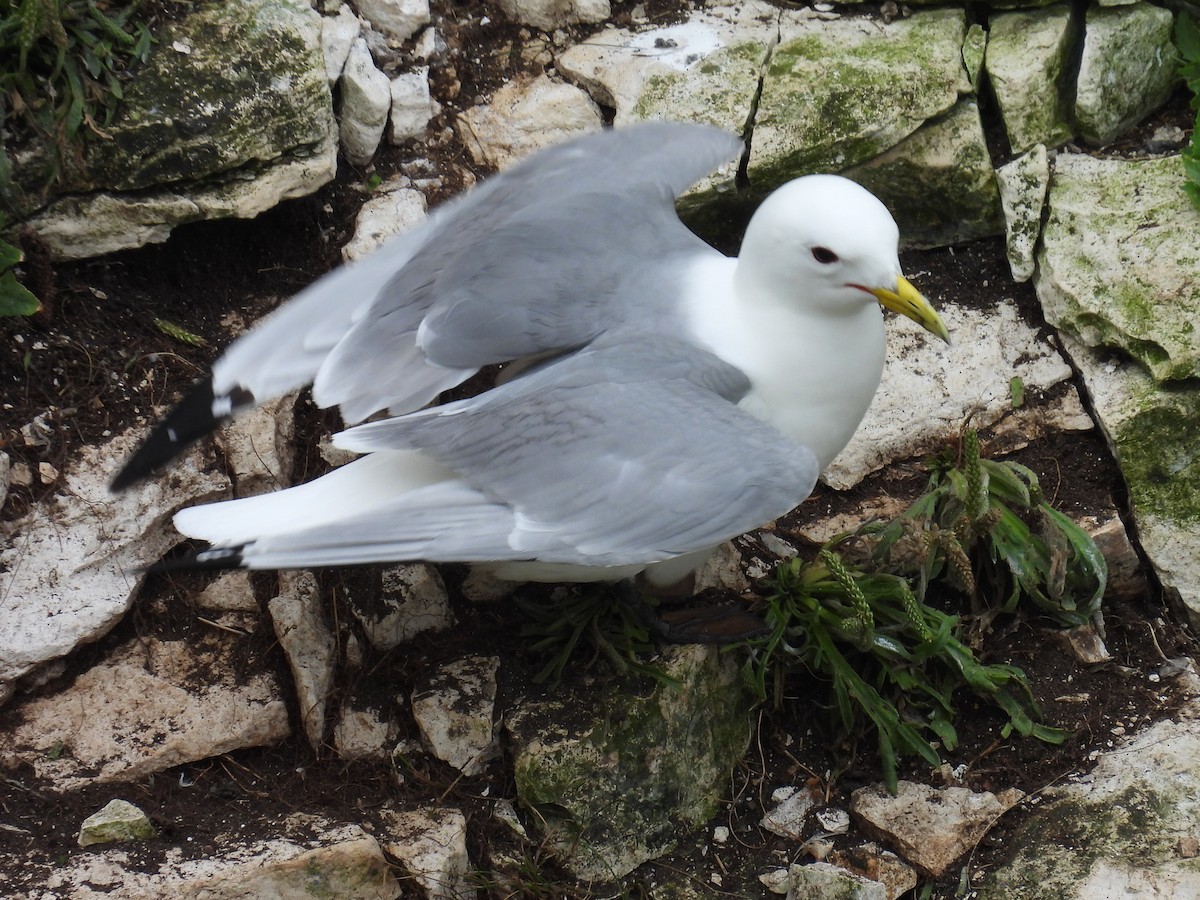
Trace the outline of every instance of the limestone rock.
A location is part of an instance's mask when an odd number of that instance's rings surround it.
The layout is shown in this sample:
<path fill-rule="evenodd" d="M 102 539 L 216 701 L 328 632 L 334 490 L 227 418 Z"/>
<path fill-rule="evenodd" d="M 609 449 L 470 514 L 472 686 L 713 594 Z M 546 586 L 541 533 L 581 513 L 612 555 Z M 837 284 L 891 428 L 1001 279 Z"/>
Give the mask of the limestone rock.
<path fill-rule="evenodd" d="M 196 596 L 196 605 L 199 609 L 226 612 L 257 612 L 259 608 L 250 579 L 249 571 L 236 570 L 223 574 Z"/>
<path fill-rule="evenodd" d="M 432 808 L 399 812 L 385 811 L 389 827 L 383 843 L 388 852 L 398 859 L 423 895 L 430 900 L 464 900 L 477 896 L 477 891 L 468 878 L 472 869 L 466 842 L 466 818 L 459 810 L 450 808 Z"/>
<path fill-rule="evenodd" d="M 363 17 L 368 20 L 375 29 L 393 41 L 402 42 L 411 37 L 431 21 L 429 0 L 356 0 L 355 5 Z"/>
<path fill-rule="evenodd" d="M 806 865 L 791 865 L 788 871 L 789 885 L 786 900 L 827 900 L 834 897 L 847 897 L 856 900 L 888 900 L 887 888 L 882 884 L 829 863 L 817 862 Z"/>
<path fill-rule="evenodd" d="M 20 519 L 0 524 L 0 570 L 5 572 L 0 598 L 0 685 L 11 682 L 43 663 L 65 655 L 78 645 L 96 640 L 111 629 L 126 612 L 141 582 L 140 569 L 159 559 L 179 538 L 169 524 L 170 514 L 186 499 L 197 502 L 224 498 L 230 486 L 226 478 L 210 471 L 197 447 L 183 457 L 172 468 L 172 479 L 149 480 L 115 496 L 108 491 L 108 482 L 145 433 L 138 427 L 102 446 L 82 449 L 61 477 L 62 490 Z"/>
<path fill-rule="evenodd" d="M 1142 1 L 1129 6 L 1089 8 L 1086 15 L 1084 42 L 1076 88 L 1075 117 L 1084 140 L 1096 144 L 1107 143 L 1161 105 L 1167 98 L 1176 81 L 1177 56 L 1171 41 L 1174 14 L 1169 10 Z"/>
<path fill-rule="evenodd" d="M 352 600 L 352 610 L 372 646 L 381 651 L 391 650 L 421 633 L 448 629 L 453 626 L 454 620 L 445 587 L 439 574 L 433 566 L 421 563 L 393 567 L 384 571 L 380 600 L 381 608 L 367 609 Z"/>
<path fill-rule="evenodd" d="M 1101 427 L 1115 455 L 1126 484 L 1142 548 L 1171 602 L 1181 606 L 1195 624 L 1200 622 L 1200 461 L 1195 452 L 1194 435 L 1200 432 L 1200 393 L 1193 382 L 1158 387 L 1138 364 L 1116 360 L 1065 335 L 1063 344 L 1080 370 Z"/>
<path fill-rule="evenodd" d="M 66 165 L 58 197 L 41 197 L 40 182 L 45 153 L 17 154 L 13 178 L 21 194 L 14 202 L 30 211 L 50 201 L 29 223 L 57 258 L 76 259 L 164 240 L 175 224 L 230 215 L 252 217 L 285 199 L 308 194 L 334 177 L 336 164 L 331 96 L 322 55 L 322 18 L 303 0 L 249 0 L 239 4 L 200 4 L 181 19 L 164 24 L 145 62 L 123 89 L 122 112 L 105 129 L 106 139 L 89 142 L 82 166 Z"/>
<path fill-rule="evenodd" d="M 321 40 L 327 80 L 331 87 L 339 80 L 353 44 L 362 32 L 362 24 L 348 6 L 343 6 L 335 16 L 327 17 L 322 20 Z"/>
<path fill-rule="evenodd" d="M 122 646 L 58 693 L 15 704 L 12 722 L 0 744 L 0 766 L 30 765 L 35 773 L 63 790 L 94 782 L 133 781 L 168 768 L 238 749 L 275 743 L 289 736 L 288 714 L 277 683 L 269 673 L 247 674 L 228 660 L 237 640 L 217 631 L 200 646 L 188 642 L 141 639 Z"/>
<path fill-rule="evenodd" d="M 1011 789 L 998 796 L 990 792 L 973 792 L 963 787 L 937 788 L 900 780 L 896 796 L 891 796 L 880 785 L 861 788 L 852 793 L 851 810 L 864 829 L 895 849 L 899 854 L 927 875 L 938 878 L 964 853 L 971 849 L 998 817 L 1024 796 L 1022 792 Z"/>
<path fill-rule="evenodd" d="M 1108 568 L 1108 577 L 1105 595 L 1107 599 L 1131 600 L 1150 595 L 1150 588 L 1139 557 L 1133 546 L 1126 528 L 1119 514 L 1113 509 L 1099 515 L 1084 517 L 1079 523 L 1094 541 L 1104 557 Z"/>
<path fill-rule="evenodd" d="M 697 573 L 694 588 L 696 592 L 711 587 L 720 587 L 739 593 L 750 590 L 750 582 L 745 573 L 741 555 L 733 542 L 725 542 L 712 553 Z"/>
<path fill-rule="evenodd" d="M 346 760 L 375 759 L 386 759 L 388 755 L 388 747 L 394 741 L 393 728 L 373 710 L 344 706 L 333 731 L 333 741 L 335 750 L 340 758 Z"/>
<path fill-rule="evenodd" d="M 295 404 L 297 395 L 292 393 L 283 397 L 274 399 L 239 415 L 218 433 L 217 440 L 225 456 L 227 468 L 233 477 L 237 495 L 241 498 L 270 492 L 289 486 L 295 449 Z"/>
<path fill-rule="evenodd" d="M 761 0 L 747 0 L 741 3 L 719 2 L 693 12 L 685 23 L 636 31 L 610 28 L 559 55 L 555 64 L 563 76 L 585 88 L 597 103 L 615 109 L 616 127 L 646 120 L 665 119 L 709 123 L 741 134 L 752 114 L 762 68 L 777 40 L 779 11 Z M 734 168 L 705 181 L 694 193 L 705 193 L 733 178 Z"/>
<path fill-rule="evenodd" d="M 1055 147 L 1069 140 L 1072 134 L 1063 84 L 1074 42 L 1073 13 L 1067 5 L 1054 5 L 1046 8 L 999 14 L 992 17 L 985 60 L 985 68 L 1002 116 L 1012 152 L 1021 153 L 1037 144 Z"/>
<path fill-rule="evenodd" d="M 887 900 L 896 900 L 916 888 L 919 882 L 918 872 L 906 864 L 895 854 L 880 847 L 876 844 L 869 842 L 860 846 L 834 852 L 829 858 L 829 862 L 840 867 L 883 884 L 886 889 Z"/>
<path fill-rule="evenodd" d="M 428 67 L 420 67 L 413 71 L 394 76 L 390 82 L 390 119 L 389 140 L 394 143 L 423 136 L 428 128 L 429 122 L 438 111 L 430 93 Z"/>
<path fill-rule="evenodd" d="M 980 24 L 974 22 L 968 28 L 962 49 L 963 64 L 973 90 L 978 94 L 980 89 L 980 84 L 986 52 L 988 34 Z"/>
<path fill-rule="evenodd" d="M 1006 252 L 1013 278 L 1016 282 L 1024 282 L 1032 278 L 1036 267 L 1034 253 L 1041 230 L 1042 215 L 1050 178 L 1048 155 L 1044 144 L 1037 144 L 1033 149 L 996 170 L 996 174 L 1005 221 L 1006 239 Z"/>
<path fill-rule="evenodd" d="M 519 799 L 544 826 L 546 843 L 577 878 L 614 880 L 672 847 L 680 823 L 695 827 L 708 820 L 727 789 L 728 768 L 741 756 L 749 736 L 749 698 L 742 688 L 735 662 L 712 647 L 692 646 L 671 648 L 665 662 L 666 673 L 683 684 L 679 689 L 632 678 L 628 685 L 608 683 L 602 688 L 574 687 L 567 696 L 523 706 L 505 719 L 513 741 L 515 776 Z"/>
<path fill-rule="evenodd" d="M 1200 214 L 1183 191 L 1184 177 L 1179 157 L 1129 161 L 1097 159 L 1079 154 L 1060 154 L 1055 161 L 1048 200 L 1050 211 L 1044 230 L 1035 285 L 1048 322 L 1094 346 L 1118 346 L 1146 366 L 1157 381 L 1193 379 L 1200 375 L 1200 342 L 1196 336 L 1196 323 L 1200 316 L 1200 281 L 1195 277 L 1200 261 L 1194 237 L 1200 230 Z"/>
<path fill-rule="evenodd" d="M 812 790 L 802 787 L 787 795 L 767 812 L 760 822 L 760 826 L 774 834 L 801 842 L 805 835 L 804 828 L 808 815 L 817 806 L 817 798 Z"/>
<path fill-rule="evenodd" d="M 1104 754 L 1086 782 L 1049 789 L 1045 803 L 1035 810 L 1014 836 L 1015 856 L 988 875 L 979 892 L 981 900 L 1021 897 L 1073 900 L 1098 900 L 1115 896 L 1166 897 L 1200 896 L 1200 868 L 1180 850 L 1180 840 L 1195 839 L 1195 823 L 1200 817 L 1200 713 L 1194 700 L 1171 721 L 1160 722 L 1109 753 Z"/>
<path fill-rule="evenodd" d="M 936 121 L 925 125 L 884 153 L 842 173 L 867 187 L 893 211 L 905 246 L 944 246 L 998 234 L 1002 229 L 999 194 L 977 104 L 968 98 Z"/>
<path fill-rule="evenodd" d="M 921 10 L 887 24 L 855 18 L 824 21 L 804 11 L 784 11 L 780 25 L 781 40 L 767 66 L 757 111 L 748 174 L 753 186 L 765 192 L 794 177 L 816 171 L 837 172 L 864 162 L 895 146 L 927 121 L 952 109 L 971 89 L 960 53 L 968 30 L 963 9 Z"/>
<path fill-rule="evenodd" d="M 474 107 L 458 117 L 455 124 L 461 138 L 477 164 L 506 168 L 533 152 L 582 134 L 600 130 L 602 118 L 598 107 L 578 88 L 540 75 L 536 77 L 518 76 L 498 90 L 488 105 Z"/>
<path fill-rule="evenodd" d="M 146 814 L 135 805 L 120 799 L 114 799 L 83 821 L 78 840 L 79 847 L 85 847 L 102 843 L 138 841 L 154 836 L 155 830 Z"/>
<path fill-rule="evenodd" d="M 499 665 L 498 657 L 468 657 L 442 666 L 432 677 L 427 685 L 414 691 L 411 701 L 413 714 L 425 744 L 434 755 L 458 769 L 465 775 L 479 775 L 489 760 L 496 755 L 493 720 L 496 695 L 496 675 Z"/>
<path fill-rule="evenodd" d="M 986 312 L 947 306 L 941 311 L 955 343 L 951 348 L 939 343 L 906 319 L 893 318 L 888 324 L 888 358 L 881 387 L 854 438 L 821 476 L 826 483 L 838 489 L 850 488 L 868 474 L 896 460 L 919 456 L 951 441 L 969 418 L 975 428 L 986 428 L 1013 414 L 1009 381 L 1015 376 L 1023 380 L 1026 391 L 1047 389 L 1073 377 L 1069 364 L 1021 319 L 1014 304 L 1004 303 Z M 1073 427 L 1092 428 L 1090 420 L 1085 417 L 1064 420 Z M 971 347 L 969 354 L 957 349 Z"/>
<path fill-rule="evenodd" d="M 424 222 L 427 215 L 427 204 L 424 194 L 411 188 L 402 188 L 397 190 L 386 191 L 368 200 L 360 209 L 355 222 L 355 230 L 351 239 L 342 249 L 343 259 L 347 262 L 361 260 L 372 253 L 390 239 L 408 231 Z"/>
<path fill-rule="evenodd" d="M 286 200 L 308 195 L 329 182 L 336 175 L 337 155 L 336 125 L 330 115 L 330 132 L 317 144 L 271 163 L 253 178 L 231 176 L 190 186 L 175 185 L 142 193 L 101 193 L 66 196 L 56 200 L 26 223 L 45 244 L 51 256 L 59 260 L 82 259 L 166 241 L 176 226 L 205 219 L 237 217 L 252 218 Z"/>
<path fill-rule="evenodd" d="M 609 0 L 499 0 L 499 5 L 508 17 L 519 23 L 529 25 L 547 32 L 570 25 L 582 23 L 596 23 L 605 21 L 611 13 Z"/>
<path fill-rule="evenodd" d="M 348 161 L 357 166 L 365 166 L 370 162 L 382 139 L 391 105 L 391 87 L 388 77 L 376 67 L 365 40 L 359 37 L 352 45 L 342 76 L 339 121 L 341 148 Z"/>
<path fill-rule="evenodd" d="M 336 661 L 336 641 L 325 622 L 316 581 L 310 572 L 280 572 L 281 593 L 267 603 L 276 635 L 287 658 L 297 693 L 302 723 L 311 746 L 318 752 L 324 741 L 327 699 L 332 688 Z"/>
<path fill-rule="evenodd" d="M 11 481 L 11 474 L 12 468 L 11 457 L 6 452 L 0 451 L 0 509 L 2 509 L 6 501 Z"/>
<path fill-rule="evenodd" d="M 57 868 L 47 880 L 46 891 L 38 894 L 78 898 L 107 896 L 130 900 L 161 900 L 168 897 L 183 900 L 238 900 L 251 897 L 290 900 L 325 897 L 343 900 L 396 900 L 402 892 L 377 841 L 357 826 L 334 827 L 309 819 L 301 837 L 273 839 L 246 844 L 223 840 L 218 856 L 185 858 L 174 853 L 156 870 L 112 852 L 86 854 L 76 863 Z"/>

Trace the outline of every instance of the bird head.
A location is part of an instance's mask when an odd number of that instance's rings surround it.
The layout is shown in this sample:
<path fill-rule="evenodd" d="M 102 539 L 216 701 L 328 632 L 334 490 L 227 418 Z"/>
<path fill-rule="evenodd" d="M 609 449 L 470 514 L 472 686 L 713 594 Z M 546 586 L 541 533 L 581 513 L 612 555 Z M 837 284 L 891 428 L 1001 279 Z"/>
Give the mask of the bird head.
<path fill-rule="evenodd" d="M 948 331 L 935 309 L 903 276 L 898 257 L 899 230 L 890 212 L 873 194 L 851 180 L 835 175 L 812 175 L 793 180 L 772 193 L 757 210 L 748 226 L 739 257 L 738 278 L 748 282 L 747 291 L 802 304 L 806 308 L 833 315 L 851 315 L 860 311 L 864 304 L 878 304 L 911 319 L 949 343 Z"/>

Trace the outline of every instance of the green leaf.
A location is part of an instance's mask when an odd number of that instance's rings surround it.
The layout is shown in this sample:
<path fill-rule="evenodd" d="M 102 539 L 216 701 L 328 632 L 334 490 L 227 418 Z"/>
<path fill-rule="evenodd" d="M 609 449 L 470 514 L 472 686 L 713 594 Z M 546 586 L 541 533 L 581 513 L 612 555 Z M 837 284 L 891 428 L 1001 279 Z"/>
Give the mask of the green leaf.
<path fill-rule="evenodd" d="M 1023 406 L 1025 397 L 1024 384 L 1023 379 L 1018 376 L 1013 376 L 1010 380 L 1010 397 L 1012 408 L 1017 409 Z"/>
<path fill-rule="evenodd" d="M 1177 16 L 1174 35 L 1174 42 L 1182 57 L 1185 61 L 1192 62 L 1200 61 L 1200 26 L 1190 12 L 1182 9 Z"/>
<path fill-rule="evenodd" d="M 17 247 L 4 241 L 0 240 L 0 271 L 6 271 L 20 262 L 23 257 L 21 250 Z"/>
<path fill-rule="evenodd" d="M 17 281 L 15 273 L 10 270 L 0 274 L 0 317 L 23 316 L 33 315 L 41 309 L 41 304 L 36 296 Z"/>

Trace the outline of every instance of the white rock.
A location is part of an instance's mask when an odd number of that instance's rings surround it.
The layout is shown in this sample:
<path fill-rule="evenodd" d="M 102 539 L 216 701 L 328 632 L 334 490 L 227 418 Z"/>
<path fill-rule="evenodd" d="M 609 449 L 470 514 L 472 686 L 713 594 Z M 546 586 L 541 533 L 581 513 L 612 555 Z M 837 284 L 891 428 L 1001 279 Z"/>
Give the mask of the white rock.
<path fill-rule="evenodd" d="M 827 900 L 834 897 L 851 897 L 855 900 L 888 900 L 887 888 L 882 884 L 826 862 L 817 862 L 807 865 L 791 865 L 788 871 L 790 885 L 787 894 L 788 900 Z"/>
<path fill-rule="evenodd" d="M 6 452 L 0 451 L 0 509 L 2 509 L 6 501 L 10 485 L 12 480 L 11 476 L 12 468 L 11 458 Z"/>
<path fill-rule="evenodd" d="M 387 759 L 388 749 L 394 740 L 393 728 L 373 710 L 365 709 L 355 709 L 349 706 L 344 706 L 333 731 L 334 747 L 339 757 L 345 760 L 374 759 Z"/>
<path fill-rule="evenodd" d="M 1070 64 L 1070 56 L 1075 37 L 1071 9 L 1066 5 L 1055 4 L 1042 9 L 1000 13 L 991 17 L 985 61 L 986 70 L 1003 119 L 1011 148 L 1015 152 L 1023 152 L 1040 143 L 1054 148 L 1070 139 L 1072 132 L 1067 120 L 1067 106 L 1063 91 L 1063 73 Z"/>
<path fill-rule="evenodd" d="M 1171 41 L 1173 17 L 1172 11 L 1140 1 L 1134 5 L 1115 8 L 1090 7 L 1086 14 L 1084 45 L 1080 61 L 1076 90 L 1075 116 L 1084 139 L 1095 144 L 1107 143 L 1161 105 L 1167 98 L 1176 82 L 1177 55 Z"/>
<path fill-rule="evenodd" d="M 227 468 L 234 480 L 238 497 L 244 497 L 267 493 L 289 486 L 295 451 L 295 412 L 296 392 L 271 400 L 236 417 L 218 433 L 217 441 L 225 456 Z"/>
<path fill-rule="evenodd" d="M 1200 507 L 1200 460 L 1196 457 L 1194 436 L 1200 429 L 1200 394 L 1190 385 L 1161 389 L 1135 362 L 1113 363 L 1110 354 L 1092 349 L 1063 333 L 1063 345 L 1080 370 L 1103 431 L 1115 455 L 1127 485 L 1139 541 L 1170 601 L 1183 605 L 1194 625 L 1200 622 L 1200 532 L 1197 528 L 1197 511 Z"/>
<path fill-rule="evenodd" d="M 184 854 L 170 852 L 159 866 L 138 865 L 113 851 L 82 854 L 49 874 L 37 898 L 62 897 L 81 898 L 118 897 L 122 900 L 162 900 L 167 897 L 194 900 L 233 900 L 237 898 L 274 898 L 278 900 L 305 900 L 315 895 L 348 900 L 396 900 L 402 892 L 377 841 L 355 825 L 335 827 L 310 817 L 298 831 L 305 835 L 238 844 L 235 830 L 222 835 L 218 855 L 184 858 Z"/>
<path fill-rule="evenodd" d="M 436 28 L 430 27 L 422 31 L 415 44 L 413 54 L 417 59 L 428 62 L 444 54 L 447 49 L 445 42 L 441 37 Z"/>
<path fill-rule="evenodd" d="M 278 685 L 270 673 L 249 674 L 227 658 L 236 651 L 236 640 L 219 631 L 207 644 L 222 648 L 222 655 L 194 650 L 187 642 L 141 638 L 122 646 L 58 693 L 13 705 L 13 717 L 0 745 L 0 765 L 30 765 L 36 775 L 65 790 L 95 782 L 134 781 L 164 769 L 238 749 L 273 744 L 289 736 L 288 713 Z"/>
<path fill-rule="evenodd" d="M 916 888 L 920 879 L 918 874 L 914 869 L 903 862 L 896 854 L 883 849 L 873 842 L 869 842 L 856 847 L 836 851 L 831 854 L 828 861 L 840 867 L 882 883 L 886 889 L 886 897 L 890 900 L 896 900 Z"/>
<path fill-rule="evenodd" d="M 948 306 L 941 310 L 955 344 L 947 347 L 907 320 L 891 316 L 888 325 L 888 359 L 879 391 L 854 438 L 821 477 L 836 489 L 848 489 L 868 474 L 894 461 L 920 456 L 954 439 L 969 416 L 974 428 L 990 427 L 1011 411 L 1010 379 L 1021 377 L 1027 390 L 1048 388 L 1071 378 L 1074 373 L 1064 359 L 1021 319 L 1014 304 L 1005 302 L 986 312 Z"/>
<path fill-rule="evenodd" d="M 357 0 L 356 5 L 360 13 L 378 31 L 395 41 L 405 41 L 431 21 L 429 0 Z"/>
<path fill-rule="evenodd" d="M 865 162 L 890 149 L 930 120 L 951 110 L 972 91 L 961 54 L 968 27 L 962 8 L 922 10 L 887 23 L 852 16 L 825 22 L 805 10 L 783 10 L 779 19 L 780 42 L 766 68 L 754 120 L 754 132 L 747 174 L 758 190 L 766 190 L 792 177 L 816 171 L 839 171 Z"/>
<path fill-rule="evenodd" d="M 596 23 L 605 21 L 611 13 L 609 0 L 499 0 L 499 6 L 511 20 L 549 32 L 569 25 L 583 23 Z"/>
<path fill-rule="evenodd" d="M 602 118 L 599 108 L 578 88 L 540 75 L 534 78 L 519 76 L 497 90 L 488 105 L 474 107 L 457 118 L 454 126 L 477 164 L 506 168 L 534 151 L 601 128 Z"/>
<path fill-rule="evenodd" d="M 288 660 L 297 693 L 302 722 L 310 744 L 314 750 L 319 750 L 324 741 L 327 699 L 332 688 L 336 661 L 336 641 L 325 622 L 317 584 L 311 572 L 280 572 L 281 593 L 267 603 L 279 642 Z"/>
<path fill-rule="evenodd" d="M 1200 344 L 1195 331 L 1200 312 L 1200 281 L 1196 277 L 1198 263 L 1195 236 L 1200 230 L 1200 214 L 1182 190 L 1183 174 L 1178 156 L 1140 160 L 1098 159 L 1080 154 L 1061 153 L 1055 158 L 1035 285 L 1048 322 L 1094 346 L 1118 346 L 1148 368 L 1157 381 L 1196 379 L 1200 374 Z"/>
<path fill-rule="evenodd" d="M 257 612 L 259 608 L 250 579 L 249 571 L 237 570 L 223 574 L 197 595 L 195 602 L 198 609 L 225 612 Z"/>
<path fill-rule="evenodd" d="M 478 775 L 497 751 L 493 725 L 496 690 L 496 675 L 500 662 L 498 657 L 468 657 L 439 667 L 425 687 L 415 690 L 411 699 L 413 714 L 425 744 L 434 755 L 468 775 Z"/>
<path fill-rule="evenodd" d="M 990 792 L 975 792 L 959 787 L 936 788 L 902 780 L 894 797 L 881 786 L 871 786 L 859 789 L 852 794 L 851 811 L 865 830 L 893 848 L 903 857 L 927 875 L 937 877 L 944 873 L 962 854 L 971 849 L 1000 816 L 1024 796 L 1023 792 L 1011 788 L 998 796 Z"/>
<path fill-rule="evenodd" d="M 368 640 L 376 650 L 389 651 L 420 633 L 445 630 L 455 625 L 445 586 L 436 568 L 427 564 L 401 565 L 385 570 L 380 600 L 383 608 L 367 610 L 352 602 L 352 610 L 361 625 Z"/>
<path fill-rule="evenodd" d="M 1200 708 L 1193 699 L 1169 721 L 1160 722 L 1100 758 L 1087 783 L 1066 784 L 1046 792 L 1049 802 L 1037 809 L 1011 839 L 1016 854 L 985 879 L 979 896 L 988 900 L 1005 900 L 1032 883 L 1038 885 L 1040 896 L 1080 900 L 1101 900 L 1112 897 L 1178 898 L 1200 896 L 1200 873 L 1193 859 L 1177 849 L 1180 841 L 1194 841 L 1200 808 Z M 1079 854 L 1080 840 L 1086 840 L 1087 853 Z M 1148 841 L 1158 850 L 1147 853 Z"/>
<path fill-rule="evenodd" d="M 692 11 L 685 23 L 639 31 L 608 28 L 556 57 L 556 67 L 563 76 L 584 88 L 598 104 L 615 109 L 615 126 L 620 127 L 650 118 L 704 122 L 741 133 L 752 114 L 763 65 L 778 38 L 778 10 L 761 0 L 748 0 L 738 3 L 720 2 Z M 736 165 L 692 189 L 702 193 L 731 181 L 736 171 Z"/>
<path fill-rule="evenodd" d="M 845 170 L 841 173 L 866 187 L 894 211 L 904 247 L 940 247 L 998 234 L 1003 230 L 999 193 L 977 101 L 968 97 L 939 118 L 920 126 L 916 131 L 867 162 Z"/>
<path fill-rule="evenodd" d="M 337 126 L 330 115 L 330 132 L 308 155 L 291 157 L 278 161 L 252 179 L 231 178 L 219 184 L 201 185 L 187 192 L 167 187 L 133 195 L 106 193 L 72 195 L 58 199 L 28 221 L 55 260 L 72 260 L 102 255 L 165 241 L 177 225 L 206 219 L 229 217 L 252 218 L 286 200 L 309 195 L 337 176 Z"/>
<path fill-rule="evenodd" d="M 79 847 L 85 847 L 101 843 L 138 841 L 151 837 L 156 833 L 146 813 L 133 804 L 121 799 L 114 799 L 83 821 L 78 839 Z"/>
<path fill-rule="evenodd" d="M 342 76 L 339 128 L 342 151 L 353 165 L 364 166 L 370 162 L 382 139 L 391 105 L 390 83 L 386 75 L 376 67 L 365 40 L 359 37 L 352 45 Z"/>
<path fill-rule="evenodd" d="M 460 592 L 464 598 L 474 603 L 491 603 L 506 599 L 512 596 L 519 583 L 500 579 L 487 570 L 472 567 L 460 586 Z"/>
<path fill-rule="evenodd" d="M 466 900 L 478 894 L 469 881 L 471 864 L 466 845 L 466 818 L 459 810 L 450 808 L 431 808 L 399 812 L 384 810 L 384 817 L 389 826 L 383 843 L 388 852 L 398 859 L 423 895 L 431 900 Z"/>
<path fill-rule="evenodd" d="M 1037 144 L 1033 149 L 995 171 L 1005 218 L 1006 238 L 1006 252 L 1014 281 L 1024 282 L 1032 278 L 1036 267 L 1034 253 L 1041 230 L 1042 214 L 1050 181 L 1049 161 L 1045 145 Z"/>
<path fill-rule="evenodd" d="M 829 834 L 845 834 L 850 828 L 850 815 L 845 809 L 830 807 L 816 812 L 816 818 L 821 828 Z"/>
<path fill-rule="evenodd" d="M 422 223 L 427 215 L 427 202 L 421 191 L 405 188 L 384 193 L 369 200 L 361 207 L 357 217 L 353 236 L 342 249 L 343 259 L 348 262 L 363 259 L 391 238 L 404 233 Z M 329 444 L 332 450 L 339 452 L 337 448 Z"/>
<path fill-rule="evenodd" d="M 803 839 L 805 822 L 808 815 L 816 805 L 816 798 L 812 790 L 805 788 L 800 788 L 766 813 L 760 822 L 761 827 L 777 835 L 799 841 Z"/>
<path fill-rule="evenodd" d="M 362 31 L 362 24 L 349 7 L 343 6 L 336 16 L 322 18 L 321 41 L 327 78 L 331 87 L 339 80 L 353 44 Z"/>
<path fill-rule="evenodd" d="M 704 565 L 696 574 L 694 590 L 700 591 L 710 587 L 720 587 L 739 593 L 747 592 L 750 588 L 750 582 L 745 572 L 741 555 L 733 542 L 726 542 L 721 545 L 709 556 Z"/>
<path fill-rule="evenodd" d="M 421 67 L 411 72 L 403 73 L 390 80 L 390 124 L 389 138 L 392 143 L 398 143 L 411 138 L 419 138 L 425 134 L 430 120 L 438 112 L 430 94 L 428 67 Z"/>
<path fill-rule="evenodd" d="M 97 640 L 122 618 L 141 582 L 140 569 L 159 559 L 179 538 L 169 524 L 170 513 L 185 501 L 200 502 L 225 498 L 229 481 L 203 464 L 200 449 L 193 449 L 173 466 L 171 479 L 153 479 L 115 496 L 108 491 L 109 481 L 145 433 L 138 427 L 103 446 L 82 449 L 62 476 L 62 489 L 18 520 L 0 524 L 0 673 L 0 684 L 12 681 L 46 661 L 63 656 L 82 643 Z"/>

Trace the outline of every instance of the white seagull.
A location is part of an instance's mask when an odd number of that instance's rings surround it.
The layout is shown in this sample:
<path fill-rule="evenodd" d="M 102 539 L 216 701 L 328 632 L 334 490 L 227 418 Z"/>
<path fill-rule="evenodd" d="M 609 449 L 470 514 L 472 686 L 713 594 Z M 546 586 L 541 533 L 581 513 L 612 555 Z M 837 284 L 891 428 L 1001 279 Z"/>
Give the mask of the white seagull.
<path fill-rule="evenodd" d="M 715 545 L 785 514 L 809 495 L 820 472 L 849 441 L 878 388 L 884 361 L 883 305 L 948 340 L 939 315 L 900 272 L 897 225 L 882 203 L 854 182 L 831 174 L 800 177 L 772 193 L 752 216 L 738 258 L 725 257 L 680 223 L 673 202 L 693 182 L 743 151 L 737 137 L 707 126 L 655 123 L 592 134 L 541 152 L 436 211 L 424 225 L 317 281 L 233 343 L 206 379 L 169 415 L 113 481 L 118 490 L 151 472 L 237 411 L 311 383 L 315 402 L 354 424 L 385 410 L 391 416 L 336 435 L 335 445 L 366 454 L 318 480 L 275 493 L 186 509 L 174 516 L 178 531 L 213 545 L 190 558 L 195 565 L 271 569 L 417 560 L 479 564 L 511 580 L 610 581 L 641 575 L 653 585 L 675 584 L 699 567 Z M 519 374 L 474 398 L 421 409 L 486 365 L 512 362 Z"/>

